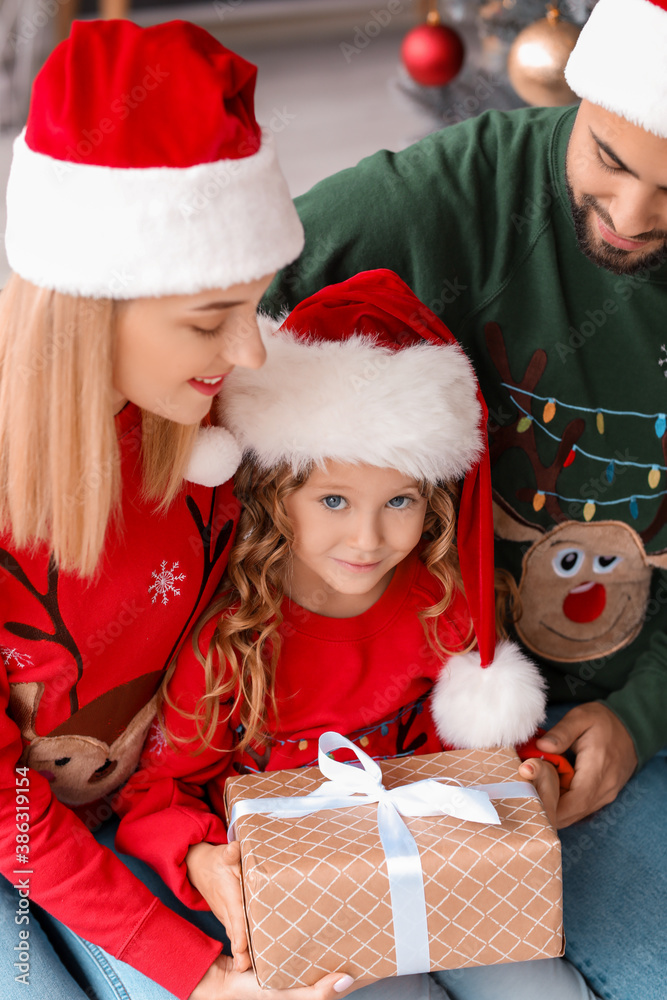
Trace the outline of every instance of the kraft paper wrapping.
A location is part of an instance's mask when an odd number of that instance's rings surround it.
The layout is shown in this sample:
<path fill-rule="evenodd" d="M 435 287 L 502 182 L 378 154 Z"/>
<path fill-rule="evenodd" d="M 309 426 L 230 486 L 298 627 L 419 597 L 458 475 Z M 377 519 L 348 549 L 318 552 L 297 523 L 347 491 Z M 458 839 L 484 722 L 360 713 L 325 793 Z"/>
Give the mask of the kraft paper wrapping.
<path fill-rule="evenodd" d="M 251 958 L 260 986 L 276 989 L 312 984 L 329 972 L 348 973 L 355 978 L 383 979 L 397 973 L 386 861 L 379 837 L 376 805 L 356 805 L 349 808 L 323 810 L 300 818 L 279 818 L 260 814 L 240 816 L 235 829 L 241 845 L 244 900 Z M 403 819 L 419 847 L 424 879 L 431 971 L 561 956 L 564 950 L 560 842 L 538 798 L 493 798 L 502 824 L 490 826 L 440 816 Z M 510 747 L 491 751 L 469 750 L 381 761 L 384 786 L 388 789 L 425 778 L 448 779 L 466 786 L 517 780 L 518 757 Z M 318 767 L 240 776 L 227 780 L 225 794 L 228 817 L 235 802 L 251 798 L 305 795 L 325 781 Z"/>

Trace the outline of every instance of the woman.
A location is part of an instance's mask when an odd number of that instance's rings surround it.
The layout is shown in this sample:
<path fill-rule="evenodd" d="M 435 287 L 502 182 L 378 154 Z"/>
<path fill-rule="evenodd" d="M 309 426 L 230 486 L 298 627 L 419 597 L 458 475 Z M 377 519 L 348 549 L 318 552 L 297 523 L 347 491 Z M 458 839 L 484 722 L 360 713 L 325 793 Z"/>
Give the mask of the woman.
<path fill-rule="evenodd" d="M 198 477 L 192 445 L 226 374 L 236 365 L 258 367 L 265 359 L 254 312 L 273 272 L 298 256 L 304 238 L 274 154 L 253 116 L 255 69 L 195 26 L 180 21 L 145 29 L 123 21 L 75 23 L 70 38 L 57 47 L 35 81 L 27 129 L 17 140 L 8 191 L 7 254 L 14 273 L 0 297 L 0 520 L 2 688 L 3 716 L 1 744 L 3 953 L 2 996 L 24 996 L 27 983 L 40 998 L 78 997 L 82 991 L 58 960 L 43 932 L 42 923 L 88 995 L 121 995 L 112 954 L 138 971 L 134 996 L 148 997 L 157 982 L 178 997 L 205 996 L 209 965 L 219 970 L 221 945 L 168 908 L 89 832 L 111 815 L 109 797 L 135 769 L 165 667 L 221 578 L 239 512 L 228 481 L 240 456 L 232 438 L 219 427 L 205 430 L 216 439 L 217 469 Z M 188 945 L 194 940 L 208 948 L 208 966 L 187 963 Z M 312 996 L 335 996 L 330 985 Z"/>

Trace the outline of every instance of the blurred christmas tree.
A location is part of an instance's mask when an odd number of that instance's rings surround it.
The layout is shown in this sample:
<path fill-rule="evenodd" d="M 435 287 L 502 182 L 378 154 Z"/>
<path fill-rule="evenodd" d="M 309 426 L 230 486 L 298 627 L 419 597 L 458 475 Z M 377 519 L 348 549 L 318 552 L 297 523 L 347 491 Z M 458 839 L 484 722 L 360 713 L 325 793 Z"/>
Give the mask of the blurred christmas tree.
<path fill-rule="evenodd" d="M 532 104 L 567 104 L 574 100 L 562 77 L 562 69 L 579 29 L 588 17 L 597 0 L 562 0 L 558 5 L 541 0 L 417 0 L 414 7 L 416 20 L 453 29 L 461 38 L 466 49 L 462 70 L 446 84 L 425 86 L 417 80 L 424 77 L 421 64 L 438 58 L 435 32 L 433 51 L 403 47 L 403 63 L 393 84 L 396 95 L 424 117 L 423 133 L 470 118 L 490 108 L 505 110 Z"/>

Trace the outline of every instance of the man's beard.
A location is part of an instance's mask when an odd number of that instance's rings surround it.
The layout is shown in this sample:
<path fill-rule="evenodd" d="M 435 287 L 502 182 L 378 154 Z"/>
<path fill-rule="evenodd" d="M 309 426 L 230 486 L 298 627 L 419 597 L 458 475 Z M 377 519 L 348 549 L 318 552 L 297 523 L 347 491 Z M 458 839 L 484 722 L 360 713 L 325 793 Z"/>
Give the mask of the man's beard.
<path fill-rule="evenodd" d="M 618 275 L 632 275 L 645 270 L 654 270 L 667 260 L 667 233 L 656 231 L 642 235 L 643 239 L 662 239 L 664 243 L 656 249 L 645 254 L 639 254 L 635 251 L 629 251 L 606 244 L 595 245 L 591 237 L 590 210 L 594 209 L 605 224 L 613 231 L 613 223 L 608 214 L 598 203 L 594 196 L 589 194 L 582 195 L 580 202 L 577 202 L 568 177 L 566 175 L 566 186 L 575 229 L 576 238 L 581 252 L 595 265 Z"/>

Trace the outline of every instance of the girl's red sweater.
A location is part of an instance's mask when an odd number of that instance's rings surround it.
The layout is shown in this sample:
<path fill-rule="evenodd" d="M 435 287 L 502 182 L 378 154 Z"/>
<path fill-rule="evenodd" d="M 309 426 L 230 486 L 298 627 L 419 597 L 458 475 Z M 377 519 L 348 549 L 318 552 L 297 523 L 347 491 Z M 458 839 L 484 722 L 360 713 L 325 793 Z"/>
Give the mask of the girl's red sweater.
<path fill-rule="evenodd" d="M 446 658 L 436 654 L 427 642 L 418 613 L 440 601 L 440 583 L 427 571 L 416 550 L 398 566 L 385 593 L 367 612 L 353 618 L 329 618 L 306 610 L 286 599 L 283 603 L 282 645 L 275 686 L 278 713 L 269 712 L 268 729 L 275 737 L 242 753 L 235 748 L 242 730 L 238 711 L 230 719 L 224 705 L 210 748 L 195 754 L 191 748 L 200 746 L 194 723 L 167 704 L 163 708 L 168 731 L 180 740 L 195 737 L 194 742 L 178 749 L 167 744 L 156 721 L 150 730 L 141 765 L 118 797 L 116 808 L 122 817 L 116 843 L 119 849 L 147 861 L 187 905 L 198 910 L 208 906 L 188 880 L 185 860 L 189 847 L 204 840 L 214 844 L 226 843 L 223 801 L 224 784 L 229 775 L 317 764 L 317 740 L 324 731 L 333 730 L 348 736 L 374 758 L 439 752 L 443 749 L 430 712 L 429 694 Z M 170 701 L 191 714 L 205 689 L 203 669 L 190 637 L 183 645 L 169 689 Z M 466 602 L 459 591 L 437 623 L 442 644 L 454 653 L 466 647 L 470 637 L 470 620 Z M 199 652 L 205 657 L 217 622 L 211 619 L 199 635 Z M 187 960 L 205 972 L 206 954 L 190 949 Z"/>

